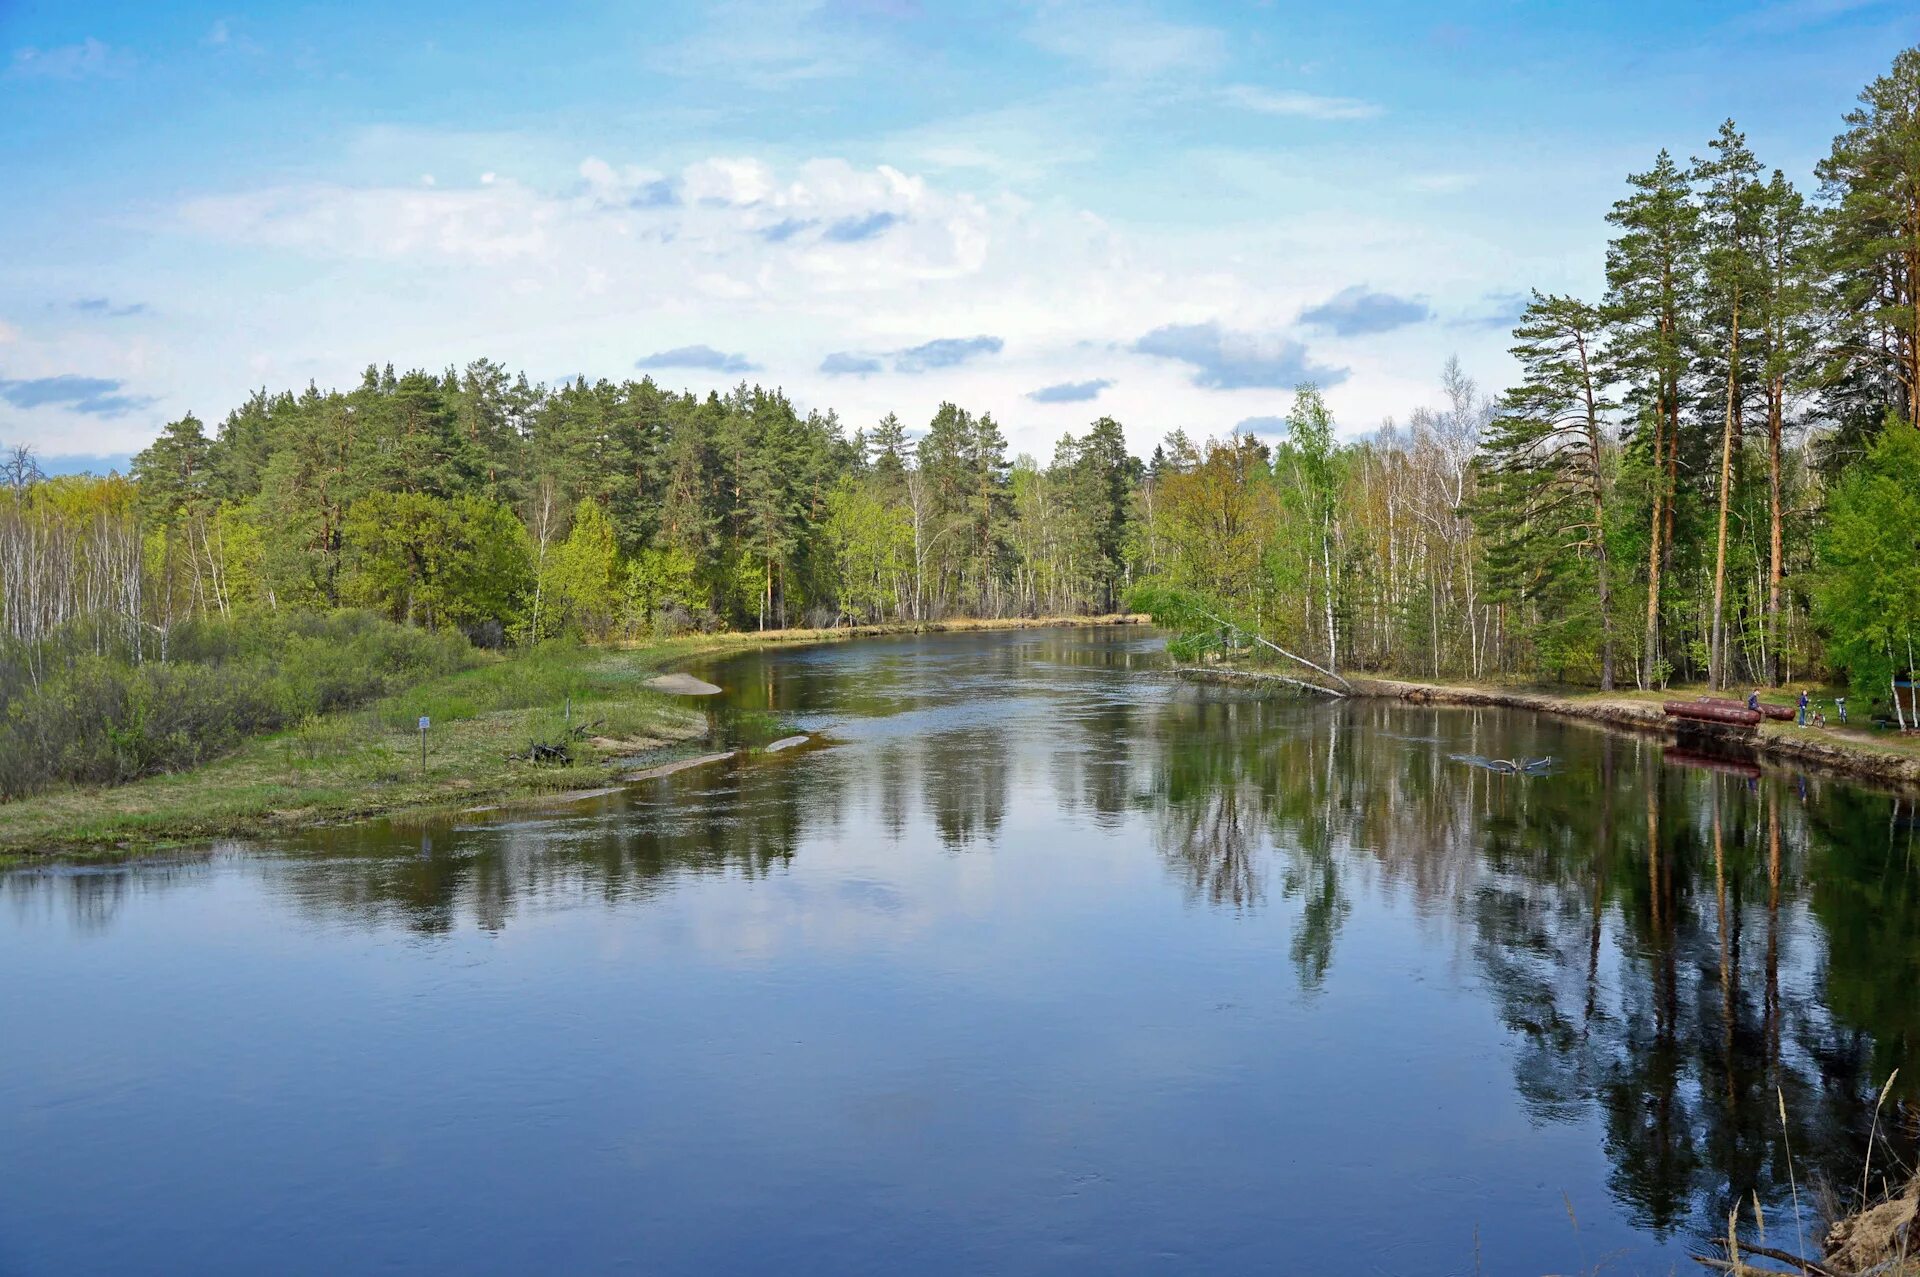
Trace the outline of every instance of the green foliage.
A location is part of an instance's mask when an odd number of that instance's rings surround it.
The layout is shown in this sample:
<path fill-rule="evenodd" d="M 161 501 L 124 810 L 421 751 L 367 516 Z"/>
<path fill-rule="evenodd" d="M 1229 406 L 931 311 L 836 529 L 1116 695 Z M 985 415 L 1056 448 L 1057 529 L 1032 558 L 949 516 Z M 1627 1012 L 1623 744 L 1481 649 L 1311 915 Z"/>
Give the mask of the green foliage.
<path fill-rule="evenodd" d="M 84 635 L 54 635 L 29 649 L 16 643 L 0 647 L 0 798 L 14 799 L 59 783 L 122 783 L 140 776 L 189 767 L 229 750 L 242 739 L 373 699 L 395 688 L 472 664 L 477 656 L 462 638 L 403 627 L 363 612 L 279 614 L 234 621 L 203 620 L 182 624 L 170 634 L 168 660 L 136 663 L 125 648 L 101 650 Z M 72 653 L 74 639 L 86 646 Z"/>
<path fill-rule="evenodd" d="M 1864 457 L 1844 473 L 1830 495 L 1825 527 L 1820 538 L 1820 569 L 1814 590 L 1814 616 L 1829 636 L 1829 655 L 1837 668 L 1845 671 L 1856 694 L 1866 701 L 1888 692 L 1892 674 L 1915 664 L 1914 640 L 1920 635 L 1920 433 L 1892 418 Z"/>
<path fill-rule="evenodd" d="M 574 513 L 571 532 L 547 563 L 549 605 L 556 622 L 574 627 L 589 638 L 605 638 L 614 632 L 621 618 L 626 569 L 618 550 L 613 525 L 596 501 L 583 497 Z"/>
<path fill-rule="evenodd" d="M 1489 466 L 1473 513 L 1487 545 L 1491 595 L 1517 603 L 1516 614 L 1542 668 L 1558 672 L 1597 665 L 1604 685 L 1612 682 L 1613 648 L 1606 501 L 1609 487 L 1606 422 L 1614 406 L 1607 397 L 1612 371 L 1600 309 L 1575 298 L 1535 294 L 1516 330 L 1513 352 L 1523 369 L 1523 382 L 1507 393 L 1482 445 Z"/>
<path fill-rule="evenodd" d="M 1817 170 L 1832 211 L 1820 250 L 1825 269 L 1830 313 L 1835 321 L 1826 340 L 1827 365 L 1823 372 L 1843 435 L 1867 434 L 1891 411 L 1920 427 L 1920 316 L 1914 308 L 1920 296 L 1920 122 L 1920 49 L 1910 48 L 1897 55 L 1890 71 L 1868 85 Z"/>
<path fill-rule="evenodd" d="M 1179 660 L 1192 660 L 1216 644 L 1223 629 L 1212 601 L 1201 593 L 1149 579 L 1136 585 L 1127 594 L 1125 604 L 1129 611 L 1149 615 L 1157 626 L 1176 632 L 1169 642 L 1169 653 Z"/>
<path fill-rule="evenodd" d="M 625 589 L 626 614 L 633 628 L 644 628 L 657 633 L 672 633 L 684 622 L 674 618 L 690 618 L 698 606 L 701 593 L 698 563 L 681 549 L 648 547 L 636 555 L 628 565 Z"/>
<path fill-rule="evenodd" d="M 840 598 L 842 610 L 864 621 L 876 620 L 899 607 L 901 587 L 911 572 L 913 549 L 911 520 L 905 508 L 887 500 L 881 487 L 854 476 L 844 477 L 828 497 L 824 532 L 832 550 L 841 585 Z"/>
<path fill-rule="evenodd" d="M 343 600 L 351 605 L 376 608 L 395 620 L 428 625 L 472 626 L 491 621 L 503 625 L 516 618 L 531 587 L 531 558 L 524 528 L 506 508 L 476 496 L 445 498 L 419 493 L 374 493 L 354 504 L 343 530 Z"/>

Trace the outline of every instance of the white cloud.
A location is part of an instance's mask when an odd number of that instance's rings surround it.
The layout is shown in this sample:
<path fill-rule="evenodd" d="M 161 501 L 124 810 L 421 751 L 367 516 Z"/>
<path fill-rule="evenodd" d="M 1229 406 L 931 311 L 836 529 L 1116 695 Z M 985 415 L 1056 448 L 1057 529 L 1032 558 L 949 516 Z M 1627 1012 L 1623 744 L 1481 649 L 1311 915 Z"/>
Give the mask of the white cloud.
<path fill-rule="evenodd" d="M 79 43 L 43 49 L 30 46 L 14 50 L 7 74 L 20 78 L 76 79 L 94 76 L 119 74 L 132 63 L 129 55 L 90 36 Z"/>
<path fill-rule="evenodd" d="M 254 56 L 264 53 L 264 47 L 248 36 L 235 30 L 231 21 L 221 17 L 211 24 L 202 39 L 202 44 L 223 54 L 239 54 Z"/>
<path fill-rule="evenodd" d="M 884 140 L 884 149 L 917 164 L 939 170 L 979 170 L 1005 180 L 1029 184 L 1041 182 L 1050 171 L 1061 166 L 1095 159 L 1098 147 L 1079 134 L 1075 124 L 1089 109 L 1081 94 L 1070 92 L 1050 94 L 1045 100 L 941 119 L 898 131 Z M 1112 94 L 1102 94 L 1093 109 L 1110 120 L 1116 105 Z"/>
<path fill-rule="evenodd" d="M 1391 279 L 1454 312 L 1479 295 L 1487 251 L 1432 222 L 1401 223 L 1386 214 L 1272 212 L 1246 225 L 1130 230 L 1065 203 L 983 193 L 954 178 L 827 157 L 795 163 L 741 152 L 665 169 L 592 155 L 545 188 L 506 177 L 462 187 L 290 185 L 201 197 L 178 207 L 167 226 L 192 240 L 259 255 L 249 267 L 305 280 L 298 301 L 245 293 L 183 323 L 233 325 L 291 383 L 347 384 L 370 359 L 437 368 L 487 354 L 538 377 L 622 375 L 638 357 L 700 345 L 741 353 L 807 407 L 834 408 L 851 427 L 892 411 L 923 421 L 944 397 L 997 413 L 1015 447 L 1045 454 L 1061 431 L 1084 429 L 1088 403 L 1034 389 L 1103 382 L 1098 408 L 1122 421 L 1142 451 L 1176 424 L 1202 434 L 1251 416 L 1284 412 L 1294 378 L 1351 370 L 1328 395 L 1347 428 L 1370 428 L 1387 412 L 1405 413 L 1454 345 L 1489 385 L 1500 381 L 1503 333 L 1425 324 L 1357 340 L 1322 332 L 1305 347 L 1286 336 L 1300 312 L 1360 278 Z M 220 414 L 265 377 L 220 357 L 221 343 L 197 340 L 172 351 L 142 386 L 169 392 L 168 410 Z M 998 353 L 916 375 L 876 356 L 982 333 L 1001 341 Z M 1276 178 L 1219 155 L 1193 170 L 1210 181 L 1225 173 L 1257 190 Z M 662 375 L 696 390 L 738 375 L 678 367 Z M 120 374 L 123 366 L 73 356 L 59 365 Z M 126 280 L 159 296 L 166 281 Z M 856 372 L 844 354 L 866 352 Z"/>
<path fill-rule="evenodd" d="M 357 188 L 320 184 L 278 187 L 238 194 L 204 197 L 188 201 L 177 213 L 184 228 L 221 241 L 289 249 L 324 256 L 394 258 L 432 255 L 495 264 L 540 253 L 548 244 L 548 229 L 558 211 L 553 202 L 513 183 L 498 183 L 485 189 Z"/>
<path fill-rule="evenodd" d="M 702 161 L 688 167 L 684 175 L 686 195 L 691 200 L 742 206 L 757 204 L 774 194 L 774 178 L 769 167 L 756 159 L 719 157 Z"/>
<path fill-rule="evenodd" d="M 605 278 L 643 280 L 655 291 L 676 280 L 715 295 L 738 298 L 818 291 L 870 293 L 925 280 L 961 277 L 980 270 L 990 246 L 989 210 L 972 196 L 932 191 L 924 180 L 886 165 L 860 169 L 840 159 L 809 160 L 783 174 L 755 158 L 717 157 L 695 162 L 671 178 L 651 169 L 589 157 L 578 168 L 585 190 L 578 194 L 541 192 L 504 178 L 466 188 L 289 186 L 193 199 L 177 209 L 176 224 L 198 236 L 328 257 L 415 260 L 434 257 L 494 265 L 525 261 L 595 268 Z"/>
<path fill-rule="evenodd" d="M 1317 95 L 1298 91 L 1269 89 L 1250 85 L 1233 85 L 1223 91 L 1227 100 L 1246 109 L 1264 114 L 1332 121 L 1349 121 L 1376 118 L 1384 113 L 1384 108 L 1374 103 L 1354 98 Z"/>

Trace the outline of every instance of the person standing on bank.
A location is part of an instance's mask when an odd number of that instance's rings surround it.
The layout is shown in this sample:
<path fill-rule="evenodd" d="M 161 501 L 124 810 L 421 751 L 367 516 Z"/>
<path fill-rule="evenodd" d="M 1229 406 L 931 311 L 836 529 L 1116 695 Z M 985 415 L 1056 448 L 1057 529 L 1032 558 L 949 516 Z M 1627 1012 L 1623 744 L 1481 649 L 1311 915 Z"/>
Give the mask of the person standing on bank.
<path fill-rule="evenodd" d="M 1809 698 L 1807 692 L 1803 689 L 1799 695 L 1798 704 L 1798 725 L 1803 727 L 1807 725 Z"/>

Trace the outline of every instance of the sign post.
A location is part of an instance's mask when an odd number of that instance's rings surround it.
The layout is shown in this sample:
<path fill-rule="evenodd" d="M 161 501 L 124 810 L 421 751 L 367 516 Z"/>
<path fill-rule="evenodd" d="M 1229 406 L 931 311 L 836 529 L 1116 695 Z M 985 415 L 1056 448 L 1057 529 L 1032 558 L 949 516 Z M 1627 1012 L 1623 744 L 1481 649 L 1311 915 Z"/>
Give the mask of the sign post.
<path fill-rule="evenodd" d="M 426 715 L 421 715 L 418 720 L 418 728 L 420 735 L 420 760 L 422 771 L 426 765 L 426 747 L 427 733 L 430 726 L 430 718 Z"/>

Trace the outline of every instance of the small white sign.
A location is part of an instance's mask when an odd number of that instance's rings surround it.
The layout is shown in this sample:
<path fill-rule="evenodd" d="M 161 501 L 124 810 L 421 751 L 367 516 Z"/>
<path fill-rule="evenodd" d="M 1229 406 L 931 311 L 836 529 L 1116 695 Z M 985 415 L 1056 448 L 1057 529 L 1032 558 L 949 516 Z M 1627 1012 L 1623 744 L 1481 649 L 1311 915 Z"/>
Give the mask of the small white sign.
<path fill-rule="evenodd" d="M 418 729 L 424 733 L 430 728 L 430 720 L 428 716 L 422 714 L 418 721 Z"/>

